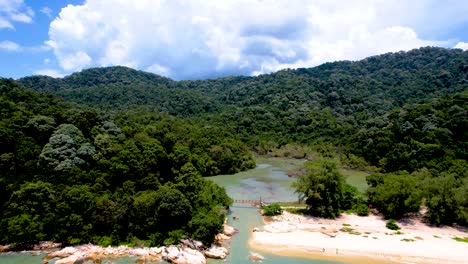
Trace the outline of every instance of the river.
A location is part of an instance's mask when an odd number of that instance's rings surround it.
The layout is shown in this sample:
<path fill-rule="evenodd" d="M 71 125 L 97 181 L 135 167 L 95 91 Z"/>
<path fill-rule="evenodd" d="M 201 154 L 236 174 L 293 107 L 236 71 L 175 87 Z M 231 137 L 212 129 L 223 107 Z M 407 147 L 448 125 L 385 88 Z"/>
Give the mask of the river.
<path fill-rule="evenodd" d="M 297 165 L 299 161 L 292 161 L 273 159 L 260 159 L 256 168 L 251 170 L 231 175 L 225 175 L 209 177 L 209 179 L 225 188 L 229 196 L 234 199 L 257 200 L 261 197 L 265 201 L 297 201 L 297 197 L 290 185 L 293 180 L 285 174 L 284 169 Z M 248 244 L 249 235 L 254 226 L 262 226 L 262 219 L 258 212 L 258 210 L 245 204 L 233 204 L 228 220 L 230 224 L 240 231 L 234 236 L 230 244 L 230 254 L 225 261 L 209 260 L 209 264 L 228 263 L 233 264 L 254 263 L 247 258 L 252 254 L 259 254 L 265 258 L 261 263 L 270 264 L 284 263 L 293 264 L 337 264 L 343 262 L 336 262 L 320 260 L 314 260 L 279 256 L 262 252 L 253 252 L 249 249 Z M 41 259 L 43 255 L 34 255 L 22 253 L 7 254 L 0 254 L 0 263 L 5 264 L 42 263 Z M 113 263 L 119 264 L 136 263 L 132 259 L 124 259 L 123 260 L 113 261 Z M 231 216 L 236 216 L 240 219 L 234 222 Z"/>
<path fill-rule="evenodd" d="M 290 201 L 292 202 L 297 201 L 298 198 L 291 186 L 294 179 L 287 176 L 283 169 L 297 166 L 299 161 L 295 160 L 265 159 L 260 159 L 255 169 L 233 175 L 227 175 L 208 177 L 213 181 L 219 185 L 224 187 L 231 198 L 235 200 L 257 200 L 261 199 L 268 202 L 277 201 L 286 202 Z M 229 218 L 229 224 L 239 230 L 238 234 L 234 235 L 230 245 L 230 255 L 223 263 L 237 264 L 244 263 L 254 263 L 247 258 L 252 254 L 258 254 L 264 257 L 262 263 L 269 264 L 277 264 L 281 263 L 296 264 L 335 264 L 343 262 L 338 262 L 300 258 L 286 257 L 260 252 L 251 251 L 248 246 L 250 232 L 254 227 L 263 225 L 263 221 L 257 209 L 244 204 L 234 204 L 231 208 L 231 212 Z M 240 219 L 234 222 L 231 216 L 236 216 Z M 218 261 L 210 261 L 210 263 L 222 263 Z"/>

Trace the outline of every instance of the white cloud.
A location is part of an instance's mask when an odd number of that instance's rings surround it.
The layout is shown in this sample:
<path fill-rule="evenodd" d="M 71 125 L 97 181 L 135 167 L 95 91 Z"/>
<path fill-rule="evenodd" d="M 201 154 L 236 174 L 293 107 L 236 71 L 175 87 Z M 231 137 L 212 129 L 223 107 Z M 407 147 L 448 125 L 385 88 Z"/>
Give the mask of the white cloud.
<path fill-rule="evenodd" d="M 468 50 L 468 43 L 464 42 L 458 42 L 454 47 L 454 48 L 458 48 L 464 50 Z"/>
<path fill-rule="evenodd" d="M 38 70 L 33 73 L 36 75 L 44 75 L 56 78 L 60 78 L 66 75 L 54 69 L 41 69 L 43 70 Z"/>
<path fill-rule="evenodd" d="M 50 24 L 48 45 L 53 51 L 62 69 L 68 72 L 94 66 L 123 65 L 150 71 L 178 79 L 213 77 L 234 74 L 260 74 L 288 67 L 309 67 L 333 60 L 353 60 L 386 52 L 405 50 L 426 46 L 452 46 L 451 41 L 435 41 L 419 34 L 429 35 L 430 29 L 424 22 L 433 18 L 438 21 L 437 27 L 447 28 L 468 21 L 466 16 L 443 20 L 437 14 L 441 9 L 448 19 L 468 9 L 468 4 L 455 0 L 451 5 L 441 4 L 434 0 L 407 1 L 363 0 L 354 1 L 320 0 L 315 1 L 301 0 L 292 1 L 280 0 L 227 0 L 221 1 L 201 0 L 143 1 L 121 0 L 88 0 L 82 5 L 69 5 L 62 9 L 58 17 Z"/>
<path fill-rule="evenodd" d="M 33 10 L 25 4 L 23 0 L 0 0 L 0 29 L 14 29 L 13 22 L 31 23 L 33 18 L 34 14 Z"/>
<path fill-rule="evenodd" d="M 48 7 L 42 7 L 40 10 L 40 12 L 44 14 L 48 17 L 50 17 L 48 18 L 52 17 L 52 9 Z"/>
<path fill-rule="evenodd" d="M 92 60 L 89 55 L 85 52 L 81 51 L 78 51 L 74 53 L 69 53 L 61 57 L 61 60 L 59 61 L 60 65 L 64 70 L 69 71 L 74 71 L 79 70 L 85 67 L 90 65 Z"/>
<path fill-rule="evenodd" d="M 166 76 L 170 75 L 170 70 L 166 67 L 162 66 L 158 64 L 153 64 L 145 69 L 145 71 L 146 71 L 161 75 Z"/>
<path fill-rule="evenodd" d="M 14 52 L 19 51 L 21 50 L 21 46 L 18 44 L 14 42 L 10 41 L 6 40 L 8 41 L 1 41 L 0 44 L 0 51 L 5 51 Z"/>

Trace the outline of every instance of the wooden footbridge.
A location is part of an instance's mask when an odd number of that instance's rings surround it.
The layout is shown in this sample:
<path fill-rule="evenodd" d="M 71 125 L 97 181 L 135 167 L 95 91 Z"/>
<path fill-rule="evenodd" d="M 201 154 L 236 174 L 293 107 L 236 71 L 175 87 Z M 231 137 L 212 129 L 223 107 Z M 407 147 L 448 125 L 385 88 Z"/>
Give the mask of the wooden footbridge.
<path fill-rule="evenodd" d="M 295 204 L 302 203 L 304 202 L 296 201 L 270 201 L 262 200 L 261 196 L 258 200 L 242 199 L 233 199 L 233 204 L 248 204 L 255 207 L 264 206 L 270 204 L 276 203 L 281 204 Z"/>

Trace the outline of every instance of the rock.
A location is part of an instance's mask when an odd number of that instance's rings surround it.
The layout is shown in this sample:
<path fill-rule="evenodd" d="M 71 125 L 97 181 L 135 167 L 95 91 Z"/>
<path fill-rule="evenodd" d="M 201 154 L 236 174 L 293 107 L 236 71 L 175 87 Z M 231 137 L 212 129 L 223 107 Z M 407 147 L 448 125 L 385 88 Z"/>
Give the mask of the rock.
<path fill-rule="evenodd" d="M 180 249 L 174 246 L 170 246 L 165 248 L 162 255 L 164 260 L 174 264 L 206 264 L 206 259 L 204 255 L 200 252 L 189 248 L 186 248 Z"/>
<path fill-rule="evenodd" d="M 72 255 L 67 257 L 56 261 L 55 264 L 69 264 L 82 263 L 86 260 L 82 259 L 82 256 L 76 255 Z"/>
<path fill-rule="evenodd" d="M 249 256 L 249 260 L 255 261 L 259 261 L 264 260 L 264 257 L 258 254 L 253 254 Z"/>
<path fill-rule="evenodd" d="M 224 229 L 223 233 L 228 236 L 231 236 L 235 234 L 236 232 L 236 230 L 234 229 L 235 228 L 226 224 L 224 224 Z"/>
<path fill-rule="evenodd" d="M 211 246 L 209 249 L 204 252 L 205 256 L 209 258 L 220 259 L 225 259 L 228 254 L 229 254 L 228 250 L 224 247 L 218 246 Z"/>
<path fill-rule="evenodd" d="M 187 260 L 187 262 L 179 263 L 177 264 L 186 264 L 184 263 L 191 264 L 206 264 L 206 259 L 204 255 L 200 252 L 199 251 L 188 248 L 184 248 L 183 251 L 181 251 Z"/>
<path fill-rule="evenodd" d="M 222 233 L 218 234 L 217 234 L 215 238 L 215 242 L 216 241 L 219 243 L 226 240 L 230 240 L 231 238 L 231 237 L 226 235 Z"/>
<path fill-rule="evenodd" d="M 0 245 L 0 252 L 7 252 L 11 250 L 11 245 Z"/>
<path fill-rule="evenodd" d="M 66 258 L 73 255 L 78 252 L 78 249 L 74 247 L 66 247 L 61 250 L 49 253 L 43 258 L 46 260 L 56 258 Z"/>
<path fill-rule="evenodd" d="M 252 231 L 253 232 L 258 232 L 261 230 L 257 227 L 254 227 Z"/>
<path fill-rule="evenodd" d="M 51 241 L 43 241 L 33 247 L 33 250 L 48 250 L 60 248 L 63 245 L 60 243 L 55 243 Z"/>
<path fill-rule="evenodd" d="M 194 249 L 198 249 L 202 247 L 203 245 L 203 243 L 199 241 L 190 239 L 182 239 L 180 242 L 185 245 L 189 247 Z"/>

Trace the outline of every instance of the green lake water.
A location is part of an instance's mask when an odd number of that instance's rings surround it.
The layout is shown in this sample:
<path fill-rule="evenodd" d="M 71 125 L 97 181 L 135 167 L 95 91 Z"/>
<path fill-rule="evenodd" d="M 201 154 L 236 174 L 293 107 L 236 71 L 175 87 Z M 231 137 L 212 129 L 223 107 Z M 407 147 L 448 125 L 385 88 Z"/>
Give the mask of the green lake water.
<path fill-rule="evenodd" d="M 226 189 L 228 195 L 234 199 L 257 200 L 261 197 L 265 201 L 270 202 L 279 201 L 283 202 L 290 201 L 297 201 L 297 197 L 290 185 L 293 180 L 284 173 L 284 171 L 273 161 L 263 160 L 255 169 L 233 175 L 225 175 L 210 177 L 208 178 Z M 229 245 L 230 254 L 226 260 L 209 260 L 209 264 L 228 263 L 232 264 L 255 263 L 247 258 L 254 253 L 259 254 L 265 258 L 261 263 L 270 264 L 278 264 L 282 263 L 295 264 L 303 264 L 307 263 L 318 264 L 337 264 L 343 262 L 337 262 L 286 257 L 252 251 L 248 246 L 248 242 L 250 231 L 254 227 L 262 225 L 262 219 L 257 209 L 245 204 L 234 204 L 231 208 L 229 218 L 229 224 L 236 228 L 240 232 L 232 237 L 233 238 Z M 34 256 L 30 254 L 20 253 L 10 254 L 0 254 L 0 264 L 42 263 L 42 255 Z M 112 262 L 119 264 L 136 263 L 131 258 Z M 234 215 L 240 219 L 236 221 L 231 220 Z"/>
<path fill-rule="evenodd" d="M 268 202 L 281 201 L 279 202 L 297 201 L 298 198 L 291 186 L 293 179 L 287 176 L 283 170 L 275 165 L 275 163 L 263 160 L 255 169 L 233 175 L 226 175 L 210 177 L 210 179 L 219 185 L 224 187 L 231 198 L 235 200 L 257 200 L 261 197 L 262 200 Z M 260 263 L 271 264 L 278 264 L 282 263 L 295 264 L 303 264 L 307 263 L 316 264 L 336 264 L 341 262 L 326 261 L 287 257 L 252 251 L 248 246 L 250 231 L 255 227 L 263 226 L 263 221 L 257 209 L 245 204 L 234 204 L 231 208 L 231 212 L 229 216 L 229 223 L 240 232 L 234 235 L 229 248 L 230 254 L 225 261 L 212 261 L 209 263 L 229 263 L 233 264 L 250 263 L 256 263 L 247 259 L 252 253 L 261 255 L 265 259 Z M 233 221 L 232 216 L 237 216 L 240 220 Z"/>

